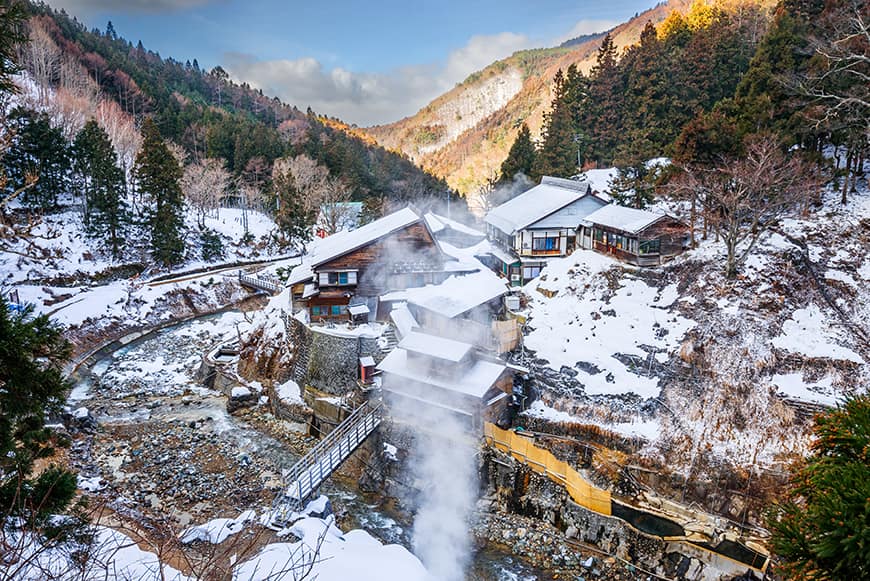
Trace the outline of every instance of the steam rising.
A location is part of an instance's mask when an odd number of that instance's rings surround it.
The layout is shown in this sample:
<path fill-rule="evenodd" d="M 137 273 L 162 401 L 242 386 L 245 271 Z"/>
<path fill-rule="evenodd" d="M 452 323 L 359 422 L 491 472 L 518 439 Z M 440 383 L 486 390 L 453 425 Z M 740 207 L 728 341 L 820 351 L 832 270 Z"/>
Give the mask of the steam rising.
<path fill-rule="evenodd" d="M 415 439 L 413 470 L 422 490 L 413 530 L 413 550 L 436 581 L 463 581 L 471 558 L 470 517 L 473 513 L 478 487 L 474 442 L 468 437 L 467 428 L 454 414 L 427 405 L 425 410 L 418 408 L 413 411 L 413 421 L 420 428 Z"/>

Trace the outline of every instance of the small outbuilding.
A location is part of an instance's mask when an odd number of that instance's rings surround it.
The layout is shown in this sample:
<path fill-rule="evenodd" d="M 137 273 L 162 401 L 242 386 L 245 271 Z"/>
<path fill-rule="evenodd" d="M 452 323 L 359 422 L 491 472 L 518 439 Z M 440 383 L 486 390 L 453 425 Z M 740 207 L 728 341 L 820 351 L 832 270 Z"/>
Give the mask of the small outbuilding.
<path fill-rule="evenodd" d="M 592 249 L 604 253 L 613 255 L 623 261 L 641 266 L 652 266 L 660 264 L 685 250 L 688 239 L 688 226 L 679 220 L 668 215 L 610 204 L 603 207 L 587 216 L 582 223 L 581 239 L 590 241 Z"/>

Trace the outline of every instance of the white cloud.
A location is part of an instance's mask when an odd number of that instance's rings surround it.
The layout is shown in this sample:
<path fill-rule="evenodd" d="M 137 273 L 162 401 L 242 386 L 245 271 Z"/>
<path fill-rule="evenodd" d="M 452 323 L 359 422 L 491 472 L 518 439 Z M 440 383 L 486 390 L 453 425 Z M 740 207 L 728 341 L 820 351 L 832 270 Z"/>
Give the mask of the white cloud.
<path fill-rule="evenodd" d="M 585 19 L 577 22 L 569 31 L 555 39 L 553 44 L 558 45 L 568 40 L 582 36 L 607 31 L 621 23 L 618 21 L 599 19 Z"/>
<path fill-rule="evenodd" d="M 348 122 L 366 125 L 390 122 L 414 113 L 433 99 L 463 80 L 470 74 L 529 45 L 530 41 L 525 35 L 505 32 L 496 35 L 472 37 L 466 45 L 450 53 L 444 63 L 434 63 L 406 66 L 384 73 L 355 72 L 339 67 L 328 69 L 319 61 L 311 57 L 292 60 L 260 60 L 250 55 L 235 53 L 225 54 L 224 67 L 234 79 L 246 82 L 303 109 L 309 106 L 319 113 L 337 116 Z"/>
<path fill-rule="evenodd" d="M 84 0 L 48 0 L 55 9 L 64 9 L 71 14 L 79 15 L 85 13 L 103 12 L 144 13 L 161 13 L 178 11 L 214 3 L 214 0 Z"/>

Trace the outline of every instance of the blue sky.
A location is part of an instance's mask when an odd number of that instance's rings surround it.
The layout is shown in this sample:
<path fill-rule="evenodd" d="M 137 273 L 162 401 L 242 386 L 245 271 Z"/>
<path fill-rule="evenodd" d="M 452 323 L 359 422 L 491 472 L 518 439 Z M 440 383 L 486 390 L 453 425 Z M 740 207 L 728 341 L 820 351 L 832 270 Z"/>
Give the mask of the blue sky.
<path fill-rule="evenodd" d="M 556 45 L 566 38 L 606 29 L 654 5 L 654 0 L 612 0 L 606 3 L 592 0 L 549 0 L 537 2 L 514 0 L 443 0 L 439 2 L 326 0 L 302 2 L 274 0 L 48 0 L 55 8 L 63 8 L 90 27 L 104 28 L 110 19 L 120 35 L 135 42 L 141 39 L 148 48 L 182 61 L 197 59 L 202 67 L 223 66 L 236 79 L 245 81 L 302 108 L 312 106 L 315 110 L 362 125 L 392 121 L 411 114 L 476 70 L 519 49 Z"/>

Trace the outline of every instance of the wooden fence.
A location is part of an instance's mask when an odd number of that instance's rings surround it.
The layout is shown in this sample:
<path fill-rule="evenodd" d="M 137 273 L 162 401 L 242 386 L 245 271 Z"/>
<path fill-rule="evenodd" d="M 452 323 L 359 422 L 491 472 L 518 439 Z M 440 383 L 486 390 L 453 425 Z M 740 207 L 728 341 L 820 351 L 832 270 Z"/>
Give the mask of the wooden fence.
<path fill-rule="evenodd" d="M 564 486 L 573 500 L 581 506 L 602 515 L 611 516 L 612 505 L 610 492 L 596 487 L 565 462 L 558 459 L 549 451 L 536 446 L 532 439 L 515 432 L 501 429 L 490 423 L 485 423 L 484 432 L 487 443 L 523 462 L 533 470 Z"/>

